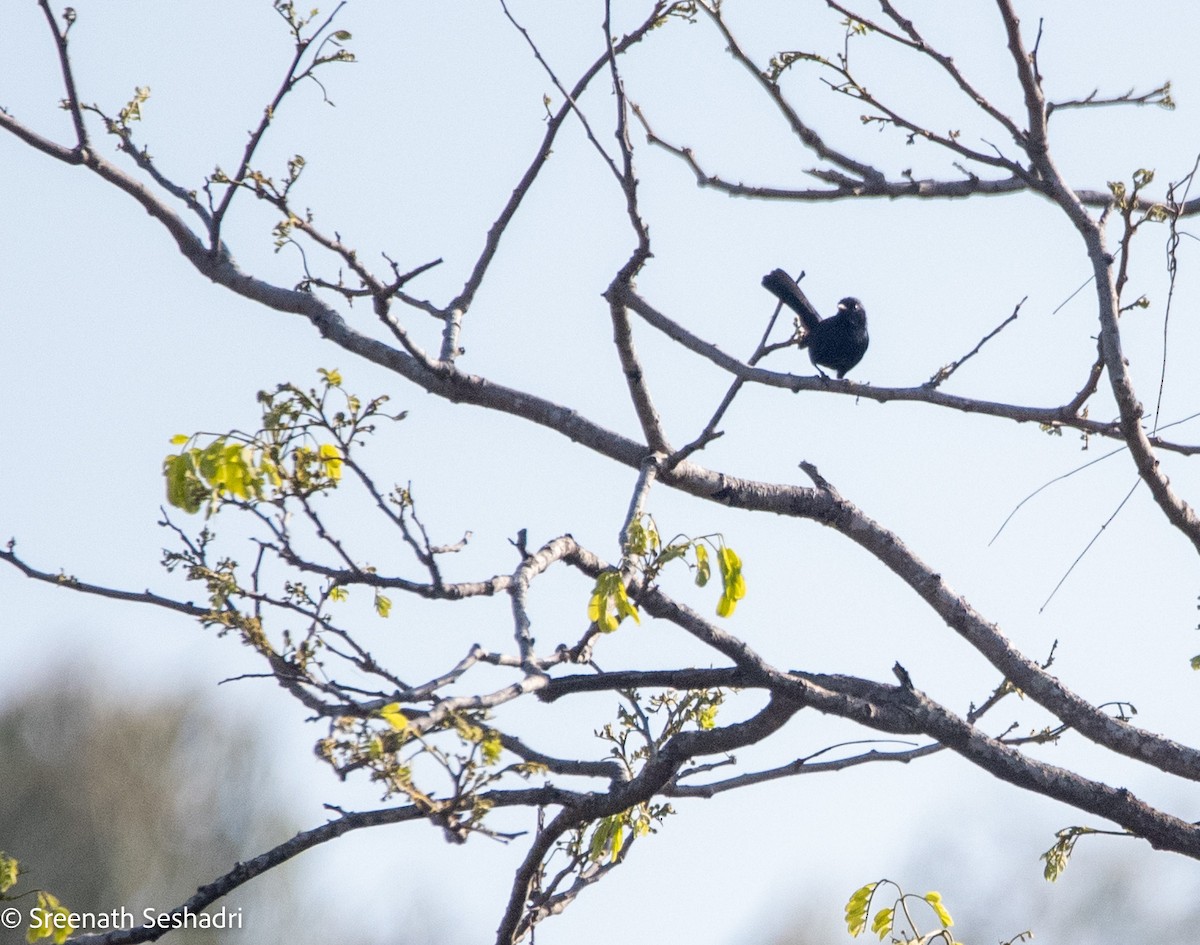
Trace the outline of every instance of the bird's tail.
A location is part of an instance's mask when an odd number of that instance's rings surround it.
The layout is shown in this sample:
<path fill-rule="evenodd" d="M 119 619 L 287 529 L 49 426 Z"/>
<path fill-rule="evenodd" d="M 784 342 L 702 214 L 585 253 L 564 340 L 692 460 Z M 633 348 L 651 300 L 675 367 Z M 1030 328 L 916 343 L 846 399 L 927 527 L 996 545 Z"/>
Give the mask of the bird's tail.
<path fill-rule="evenodd" d="M 763 286 L 797 314 L 808 331 L 812 331 L 821 322 L 821 317 L 795 281 L 783 270 L 777 268 L 765 276 L 762 281 Z"/>

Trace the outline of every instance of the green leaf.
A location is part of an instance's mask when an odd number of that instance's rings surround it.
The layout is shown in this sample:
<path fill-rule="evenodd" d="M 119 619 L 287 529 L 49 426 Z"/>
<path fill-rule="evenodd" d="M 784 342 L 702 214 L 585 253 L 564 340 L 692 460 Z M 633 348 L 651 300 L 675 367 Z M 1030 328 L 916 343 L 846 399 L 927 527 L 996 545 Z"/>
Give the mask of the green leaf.
<path fill-rule="evenodd" d="M 276 464 L 268 459 L 264 458 L 260 461 L 259 468 L 261 472 L 271 484 L 274 488 L 278 489 L 282 485 L 283 479 Z"/>
<path fill-rule="evenodd" d="M 31 922 L 26 934 L 26 942 L 32 943 L 42 938 L 52 938 L 57 945 L 62 945 L 76 929 L 70 918 L 71 914 L 54 895 L 43 891 L 37 891 L 37 908 L 31 914 Z"/>
<path fill-rule="evenodd" d="M 394 702 L 386 705 L 381 708 L 377 714 L 390 725 L 395 732 L 403 732 L 407 728 L 409 723 L 408 719 L 401 710 L 400 704 Z"/>
<path fill-rule="evenodd" d="M 480 742 L 480 746 L 483 756 L 484 761 L 486 765 L 495 765 L 500 759 L 502 752 L 502 746 L 499 733 L 493 730 L 489 730 L 485 738 Z"/>
<path fill-rule="evenodd" d="M 164 461 L 164 475 L 166 482 L 167 501 L 171 506 L 182 509 L 190 515 L 198 512 L 208 491 L 196 474 L 194 466 L 196 450 L 185 453 L 168 455 Z"/>
<path fill-rule="evenodd" d="M 594 861 L 598 861 L 602 857 L 611 837 L 613 826 L 611 816 L 600 821 L 594 829 L 589 848 L 589 857 Z"/>
<path fill-rule="evenodd" d="M 866 930 L 867 916 L 872 895 L 879 882 L 872 882 L 861 887 L 852 894 L 844 909 L 847 930 L 851 936 L 856 937 Z"/>
<path fill-rule="evenodd" d="M 4 893 L 14 886 L 18 880 L 19 872 L 19 865 L 18 860 L 5 854 L 3 851 L 0 851 L 0 894 Z"/>
<path fill-rule="evenodd" d="M 334 444 L 322 444 L 319 449 L 319 456 L 324 468 L 325 474 L 335 482 L 341 479 L 343 461 L 341 451 Z"/>
<path fill-rule="evenodd" d="M 893 926 L 894 911 L 891 907 L 882 909 L 876 914 L 871 926 L 873 932 L 877 933 L 881 942 L 891 931 Z"/>
<path fill-rule="evenodd" d="M 227 492 L 238 498 L 249 500 L 256 475 L 250 465 L 250 449 L 239 443 L 228 443 L 221 439 L 223 446 L 216 454 L 216 465 L 213 473 L 209 478 L 216 494 Z"/>
<path fill-rule="evenodd" d="M 711 567 L 707 547 L 698 541 L 694 546 L 696 558 L 697 570 L 695 581 L 696 585 L 704 588 L 711 576 Z"/>
<path fill-rule="evenodd" d="M 618 614 L 621 618 L 626 617 L 631 617 L 635 623 L 640 624 L 640 618 L 638 610 L 633 604 L 628 597 L 626 588 L 623 581 L 617 581 L 615 592 L 615 603 Z"/>
<path fill-rule="evenodd" d="M 624 824 L 618 821 L 616 824 L 612 837 L 610 862 L 615 863 L 623 846 L 624 840 Z"/>
<path fill-rule="evenodd" d="M 953 920 L 943 904 L 941 894 L 935 891 L 930 891 L 925 895 L 924 899 L 933 909 L 937 915 L 939 920 L 944 928 L 949 928 L 954 924 Z"/>
<path fill-rule="evenodd" d="M 1075 844 L 1079 837 L 1087 834 L 1094 833 L 1094 829 L 1078 826 L 1071 826 L 1056 832 L 1056 840 L 1052 847 L 1039 857 L 1045 862 L 1043 874 L 1046 880 L 1052 882 L 1056 881 L 1067 866 Z"/>
<path fill-rule="evenodd" d="M 690 546 L 687 542 L 676 542 L 666 547 L 658 556 L 656 562 L 657 566 L 661 567 L 671 561 L 684 556 L 687 552 Z"/>
<path fill-rule="evenodd" d="M 392 605 L 392 601 L 386 596 L 376 592 L 374 600 L 374 606 L 376 611 L 381 617 L 386 618 L 389 616 Z"/>
<path fill-rule="evenodd" d="M 629 555 L 641 557 L 647 554 L 649 547 L 649 539 L 647 529 L 639 519 L 630 523 L 628 531 L 625 551 Z"/>
<path fill-rule="evenodd" d="M 629 599 L 621 574 L 617 570 L 610 569 L 600 573 L 597 577 L 595 586 L 589 600 L 587 612 L 589 620 L 597 625 L 602 632 L 609 633 L 615 631 L 624 617 L 632 617 L 635 622 L 640 623 L 640 616 L 638 610 Z"/>
<path fill-rule="evenodd" d="M 745 580 L 742 574 L 742 563 L 740 558 L 729 546 L 721 545 L 718 550 L 717 558 L 723 586 L 723 593 L 718 603 L 717 612 L 720 617 L 732 616 L 738 602 L 745 597 L 746 590 Z"/>
<path fill-rule="evenodd" d="M 618 625 L 614 615 L 610 614 L 606 605 L 606 599 L 598 589 L 593 591 L 588 603 L 587 614 L 589 621 L 596 624 L 601 631 L 606 633 L 614 631 Z"/>
<path fill-rule="evenodd" d="M 624 815 L 618 814 L 603 818 L 597 825 L 593 833 L 589 849 L 589 855 L 592 860 L 598 861 L 604 857 L 606 850 L 610 855 L 610 861 L 615 862 L 624 843 Z"/>

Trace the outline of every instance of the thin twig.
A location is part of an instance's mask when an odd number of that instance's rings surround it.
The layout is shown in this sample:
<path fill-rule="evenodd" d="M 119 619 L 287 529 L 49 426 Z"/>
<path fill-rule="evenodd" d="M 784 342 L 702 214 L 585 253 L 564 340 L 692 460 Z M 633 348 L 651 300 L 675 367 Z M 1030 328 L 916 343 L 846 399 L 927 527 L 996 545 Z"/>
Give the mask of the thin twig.
<path fill-rule="evenodd" d="M 732 383 L 704 428 L 692 441 L 670 456 L 666 462 L 667 468 L 672 468 L 723 434 L 718 431 L 718 426 L 747 379 L 739 375 Z M 762 336 L 754 352 L 747 360 L 747 364 L 752 367 L 768 354 L 782 348 L 795 346 L 795 338 L 769 346 L 768 341 L 784 305 L 780 299 L 775 305 Z M 800 282 L 806 273 L 801 272 L 796 281 Z"/>
<path fill-rule="evenodd" d="M 601 54 L 588 68 L 570 90 L 563 104 L 548 120 L 545 134 L 525 172 L 514 188 L 510 197 L 488 231 L 483 248 L 461 291 L 446 307 L 447 311 L 460 311 L 465 313 L 469 308 L 498 249 L 503 236 L 542 168 L 546 166 L 558 133 L 568 116 L 574 112 L 571 102 L 578 101 L 593 79 L 608 65 L 610 54 L 620 55 L 641 41 L 659 21 L 663 4 L 658 2 L 644 21 Z"/>
<path fill-rule="evenodd" d="M 527 30 L 515 18 L 509 9 L 506 0 L 500 0 L 500 4 L 505 16 L 521 35 L 556 88 L 573 111 L 583 127 L 587 138 L 599 154 L 618 182 L 622 181 L 622 175 L 614 160 L 605 150 L 595 135 L 587 118 L 571 93 L 563 86 L 555 72 L 546 60 Z M 610 44 L 612 40 L 606 40 L 606 45 Z M 612 35 L 606 32 L 606 38 Z"/>
<path fill-rule="evenodd" d="M 295 51 L 282 82 L 269 104 L 264 108 L 262 118 L 249 137 L 236 171 L 230 178 L 233 184 L 228 186 L 213 213 L 210 225 L 210 246 L 214 252 L 219 247 L 221 226 L 235 195 L 240 188 L 235 185 L 243 180 L 249 172 L 255 154 L 285 97 L 304 78 L 311 75 L 315 62 L 302 72 L 298 72 L 301 63 L 310 46 L 329 28 L 348 0 L 342 0 L 307 40 L 296 38 Z"/>
<path fill-rule="evenodd" d="M 1181 181 L 1171 183 L 1168 188 L 1167 199 L 1169 232 L 1166 248 L 1166 265 L 1168 276 L 1168 289 L 1163 318 L 1161 367 L 1155 408 L 1153 413 L 1154 421 L 1151 432 L 1157 432 L 1163 398 L 1165 390 L 1170 316 L 1174 299 L 1177 279 L 1177 252 L 1180 240 L 1178 227 L 1179 219 L 1179 208 L 1187 202 L 1187 197 L 1200 165 L 1200 155 L 1198 155 L 1191 170 Z M 1183 191 L 1182 196 L 1176 200 L 1176 193 L 1181 187 Z"/>
<path fill-rule="evenodd" d="M 1139 477 L 1134 483 L 1126 495 L 1119 503 L 1107 520 L 1103 523 L 1084 548 L 1073 561 L 1039 609 L 1039 614 L 1043 612 L 1076 567 L 1085 556 L 1122 509 L 1142 482 Z"/>
<path fill-rule="evenodd" d="M 38 0 L 38 5 L 42 10 L 56 43 L 59 63 L 63 78 L 66 94 L 65 103 L 71 115 L 76 135 L 76 149 L 81 152 L 87 151 L 91 146 L 81 107 L 69 54 L 67 34 L 73 22 L 68 20 L 66 29 L 60 30 L 47 0 Z"/>
<path fill-rule="evenodd" d="M 646 499 L 657 476 L 660 465 L 663 460 L 662 454 L 654 454 L 647 457 L 640 467 L 639 473 L 619 535 L 619 546 L 623 551 L 630 544 L 630 532 L 634 524 L 639 521 L 645 511 Z"/>
<path fill-rule="evenodd" d="M 1017 319 L 1020 309 L 1029 296 L 1026 296 L 1016 304 L 1012 313 L 992 331 L 983 337 L 971 351 L 956 361 L 938 370 L 924 386 L 932 388 L 936 388 L 947 379 L 964 363 L 980 351 L 983 345 L 997 335 L 1009 324 Z"/>

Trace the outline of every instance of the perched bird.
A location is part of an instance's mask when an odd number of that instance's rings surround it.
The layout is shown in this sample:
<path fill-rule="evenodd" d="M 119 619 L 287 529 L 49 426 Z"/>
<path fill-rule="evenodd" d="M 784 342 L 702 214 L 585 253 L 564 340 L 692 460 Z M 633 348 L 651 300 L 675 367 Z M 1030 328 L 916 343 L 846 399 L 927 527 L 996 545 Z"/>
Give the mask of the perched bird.
<path fill-rule="evenodd" d="M 816 368 L 826 367 L 836 371 L 839 380 L 862 359 L 869 345 L 866 314 L 860 300 L 851 297 L 843 298 L 838 304 L 837 314 L 823 320 L 796 282 L 783 269 L 775 269 L 762 279 L 763 286 L 797 314 L 806 330 L 798 345 L 809 349 L 810 359 Z"/>

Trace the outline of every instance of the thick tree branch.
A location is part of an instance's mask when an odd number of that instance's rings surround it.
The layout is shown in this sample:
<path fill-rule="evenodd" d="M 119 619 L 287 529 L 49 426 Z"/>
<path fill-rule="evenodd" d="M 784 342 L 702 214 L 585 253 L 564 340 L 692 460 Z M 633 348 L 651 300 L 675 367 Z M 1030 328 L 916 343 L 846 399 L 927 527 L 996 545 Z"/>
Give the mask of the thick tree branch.
<path fill-rule="evenodd" d="M 861 546 L 905 582 L 948 625 L 1024 693 L 1087 738 L 1116 752 L 1188 780 L 1200 780 L 1200 751 L 1110 717 L 1070 690 L 1041 666 L 1020 654 L 998 627 L 982 617 L 931 568 L 910 551 L 899 536 L 869 518 L 830 488 L 822 490 L 749 482 L 722 475 L 711 474 L 675 484 L 691 494 L 717 497 L 733 507 L 807 518 L 832 528 Z M 768 674 L 768 667 L 755 665 L 744 644 L 714 627 L 708 627 L 696 616 L 688 616 L 688 629 L 740 664 Z M 648 610 L 657 605 L 653 590 L 642 599 Z M 813 706 L 827 712 L 810 694 L 795 693 L 794 698 L 808 698 Z M 894 724 L 884 731 L 904 732 L 904 726 Z M 838 711 L 839 715 L 855 719 L 853 713 Z M 869 725 L 870 712 L 861 719 Z"/>
<path fill-rule="evenodd" d="M 423 819 L 428 813 L 415 804 L 401 807 L 359 812 L 338 812 L 338 818 L 321 826 L 298 834 L 293 838 L 250 860 L 238 864 L 226 874 L 199 888 L 195 894 L 165 914 L 175 916 L 199 912 L 241 886 L 305 851 L 355 830 Z M 98 935 L 79 935 L 69 939 L 71 945 L 133 945 L 162 938 L 170 929 L 168 925 L 155 924 L 118 930 Z M 570 800 L 574 795 L 551 787 L 536 789 L 491 792 L 485 797 L 493 807 L 528 806 L 561 804 Z"/>
<path fill-rule="evenodd" d="M 800 705 L 775 697 L 764 709 L 746 721 L 713 730 L 685 731 L 673 736 L 631 781 L 614 785 L 608 793 L 589 795 L 586 801 L 565 808 L 539 833 L 517 872 L 508 904 L 497 932 L 497 945 L 515 945 L 520 935 L 521 923 L 534 881 L 552 847 L 566 833 L 607 816 L 621 813 L 657 795 L 691 757 L 723 753 L 761 741 L 780 728 L 800 709 Z"/>

